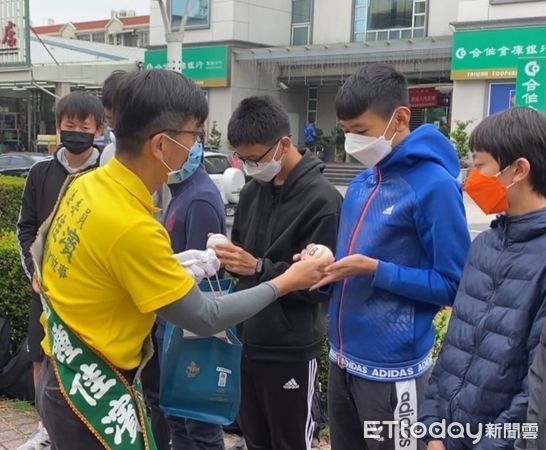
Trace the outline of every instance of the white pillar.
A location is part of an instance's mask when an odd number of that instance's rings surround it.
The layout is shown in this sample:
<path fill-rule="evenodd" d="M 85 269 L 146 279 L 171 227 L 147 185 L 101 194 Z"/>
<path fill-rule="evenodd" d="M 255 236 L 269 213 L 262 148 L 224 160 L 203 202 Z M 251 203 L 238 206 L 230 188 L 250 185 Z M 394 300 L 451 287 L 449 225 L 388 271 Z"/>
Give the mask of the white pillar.
<path fill-rule="evenodd" d="M 55 88 L 55 95 L 60 98 L 70 93 L 71 91 L 71 85 L 70 83 L 66 83 L 60 82 L 62 83 L 56 83 Z"/>
<path fill-rule="evenodd" d="M 182 73 L 182 42 L 178 41 L 167 41 L 167 69 L 172 70 L 179 73 Z"/>

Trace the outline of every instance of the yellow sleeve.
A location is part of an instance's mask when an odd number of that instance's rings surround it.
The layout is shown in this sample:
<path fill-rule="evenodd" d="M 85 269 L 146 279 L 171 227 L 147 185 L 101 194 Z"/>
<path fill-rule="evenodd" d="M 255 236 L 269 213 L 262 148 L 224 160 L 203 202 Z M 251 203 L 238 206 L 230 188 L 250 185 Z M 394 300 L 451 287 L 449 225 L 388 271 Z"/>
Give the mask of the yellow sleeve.
<path fill-rule="evenodd" d="M 130 226 L 112 247 L 108 256 L 110 268 L 120 284 L 131 296 L 138 309 L 143 313 L 149 313 L 170 304 L 186 295 L 194 285 L 194 280 L 174 257 L 167 231 L 156 221 L 151 216 L 149 220 L 144 220 Z"/>

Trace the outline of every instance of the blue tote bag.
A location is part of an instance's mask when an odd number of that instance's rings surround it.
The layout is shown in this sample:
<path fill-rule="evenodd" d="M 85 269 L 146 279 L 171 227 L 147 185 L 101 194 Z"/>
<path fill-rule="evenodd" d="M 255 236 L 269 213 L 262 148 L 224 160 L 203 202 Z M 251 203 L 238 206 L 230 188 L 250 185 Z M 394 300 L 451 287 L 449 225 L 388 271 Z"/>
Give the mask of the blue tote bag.
<path fill-rule="evenodd" d="M 160 406 L 168 415 L 192 419 L 220 425 L 228 425 L 234 421 L 238 413 L 240 402 L 240 370 L 242 347 L 233 330 L 229 329 L 214 336 L 205 338 L 198 337 L 167 322 L 165 330 L 160 376 Z M 212 282 L 207 280 L 199 285 L 200 290 L 206 295 L 217 297 L 230 292 L 232 288 L 232 280 L 225 279 Z"/>

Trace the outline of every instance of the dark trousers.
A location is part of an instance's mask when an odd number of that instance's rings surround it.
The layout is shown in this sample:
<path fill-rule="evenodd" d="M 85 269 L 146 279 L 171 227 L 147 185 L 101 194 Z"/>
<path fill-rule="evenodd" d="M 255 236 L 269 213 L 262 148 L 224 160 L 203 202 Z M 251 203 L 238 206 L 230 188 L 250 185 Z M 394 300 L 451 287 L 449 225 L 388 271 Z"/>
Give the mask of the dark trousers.
<path fill-rule="evenodd" d="M 260 361 L 253 360 L 243 357 L 242 366 L 242 394 L 239 420 L 245 439 L 248 450 L 310 450 L 314 428 L 314 424 L 311 413 L 311 407 L 315 386 L 315 382 L 317 371 L 317 361 L 294 362 Z"/>
<path fill-rule="evenodd" d="M 409 440 L 403 436 L 393 433 L 393 438 L 389 440 L 388 427 L 377 424 L 377 432 L 373 432 L 374 422 L 378 422 L 408 419 L 413 423 L 417 421 L 419 408 L 428 380 L 429 372 L 416 379 L 399 382 L 376 382 L 357 377 L 348 373 L 334 364 L 330 362 L 328 385 L 328 409 L 331 444 L 331 450 L 371 450 L 426 449 L 424 444 L 413 439 Z M 368 434 L 378 434 L 377 438 L 364 438 L 364 422 L 368 422 Z"/>
<path fill-rule="evenodd" d="M 224 450 L 224 439 L 222 427 L 218 425 L 201 422 L 194 420 L 168 416 L 168 420 L 171 431 L 172 441 L 172 450 Z"/>
<path fill-rule="evenodd" d="M 155 334 L 155 324 L 151 334 L 154 350 L 154 354 L 142 372 L 141 379 L 146 404 L 149 411 L 152 431 L 156 444 L 158 450 L 171 450 L 171 432 L 165 415 L 159 406 L 160 371 L 159 360 L 160 349 Z"/>
<path fill-rule="evenodd" d="M 49 434 L 51 442 L 51 450 L 103 450 L 103 447 L 84 424 L 72 411 L 63 397 L 55 375 L 53 366 L 49 358 L 45 358 L 36 392 L 36 406 L 43 423 Z"/>

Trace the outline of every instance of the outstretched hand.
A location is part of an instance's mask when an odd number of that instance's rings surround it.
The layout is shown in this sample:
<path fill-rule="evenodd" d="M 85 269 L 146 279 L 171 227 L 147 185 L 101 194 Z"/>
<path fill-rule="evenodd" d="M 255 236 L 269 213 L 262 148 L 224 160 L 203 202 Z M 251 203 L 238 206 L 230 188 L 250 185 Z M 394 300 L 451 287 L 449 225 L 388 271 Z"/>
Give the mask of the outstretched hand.
<path fill-rule="evenodd" d="M 315 290 L 332 283 L 356 276 L 373 275 L 377 269 L 378 264 L 378 260 L 365 256 L 366 255 L 354 254 L 356 255 L 351 255 L 329 265 L 323 269 L 323 278 L 311 287 L 311 290 Z"/>

